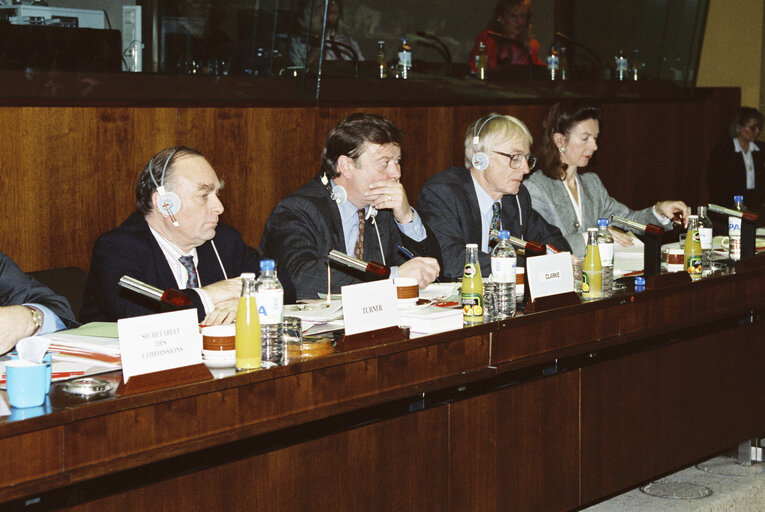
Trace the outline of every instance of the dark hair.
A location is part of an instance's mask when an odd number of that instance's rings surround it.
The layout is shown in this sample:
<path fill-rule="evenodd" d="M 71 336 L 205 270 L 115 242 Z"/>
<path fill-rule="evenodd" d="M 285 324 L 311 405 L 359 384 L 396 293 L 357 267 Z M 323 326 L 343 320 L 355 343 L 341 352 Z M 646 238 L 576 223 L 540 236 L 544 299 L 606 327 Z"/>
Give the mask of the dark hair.
<path fill-rule="evenodd" d="M 730 138 L 736 138 L 740 133 L 740 129 L 745 126 L 750 119 L 756 119 L 761 126 L 763 123 L 763 116 L 757 109 L 749 107 L 739 107 L 734 112 L 729 125 L 729 134 Z"/>
<path fill-rule="evenodd" d="M 162 173 L 166 162 L 170 159 L 164 177 L 164 184 L 168 189 L 172 188 L 172 178 L 175 162 L 186 156 L 203 156 L 199 151 L 185 146 L 177 146 L 163 149 L 153 156 L 141 171 L 135 188 L 136 200 L 136 210 L 144 216 L 148 215 L 151 211 L 153 207 L 152 196 L 157 187 L 157 184 L 162 184 Z"/>
<path fill-rule="evenodd" d="M 389 120 L 377 114 L 359 113 L 353 113 L 343 119 L 330 131 L 326 139 L 322 155 L 321 169 L 330 179 L 338 176 L 336 169 L 338 158 L 344 155 L 356 160 L 364 150 L 367 143 L 383 145 L 391 143 L 401 146 L 402 134 L 396 125 Z"/>
<path fill-rule="evenodd" d="M 555 145 L 553 134 L 560 133 L 567 139 L 575 125 L 582 121 L 592 119 L 601 122 L 601 109 L 596 106 L 577 102 L 565 101 L 554 104 L 549 110 L 546 119 L 543 124 L 543 131 L 541 143 L 541 147 L 537 152 L 542 172 L 547 176 L 553 179 L 562 179 L 568 166 L 560 160 L 560 149 Z"/>
<path fill-rule="evenodd" d="M 487 29 L 504 34 L 504 27 L 500 19 L 504 17 L 505 12 L 509 9 L 522 4 L 528 1 L 530 5 L 530 0 L 498 0 L 493 11 L 492 17 L 487 25 Z M 525 27 L 521 37 L 522 43 L 523 41 L 527 46 L 530 36 L 531 16 L 532 12 L 530 7 L 526 27 Z"/>

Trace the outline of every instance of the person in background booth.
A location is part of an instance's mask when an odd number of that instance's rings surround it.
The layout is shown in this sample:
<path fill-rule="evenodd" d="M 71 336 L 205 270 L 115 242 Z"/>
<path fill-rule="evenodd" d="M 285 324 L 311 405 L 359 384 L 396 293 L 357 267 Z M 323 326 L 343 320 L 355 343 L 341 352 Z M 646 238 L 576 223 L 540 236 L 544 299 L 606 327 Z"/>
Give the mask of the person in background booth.
<path fill-rule="evenodd" d="M 307 0 L 299 16 L 300 31 L 290 39 L 290 59 L 293 65 L 306 67 L 318 61 L 325 5 L 324 0 Z M 345 28 L 343 24 L 343 7 L 342 0 L 330 0 L 327 9 L 327 20 L 325 34 L 326 43 L 325 47 L 324 60 L 336 60 L 353 61 L 355 55 L 355 61 L 365 60 L 357 42 L 350 36 L 344 32 Z M 310 30 L 308 36 L 309 42 L 306 46 L 306 33 Z"/>
<path fill-rule="evenodd" d="M 10 257 L 0 251 L 0 354 L 4 354 L 13 348 L 20 339 L 29 336 L 46 334 L 77 325 L 74 314 L 65 298 L 55 294 L 48 288 L 30 276 L 24 273 Z"/>
<path fill-rule="evenodd" d="M 199 322 L 213 325 L 234 322 L 241 289 L 240 275 L 244 272 L 259 273 L 260 252 L 245 244 L 237 229 L 217 222 L 224 209 L 218 196 L 223 184 L 207 160 L 196 150 L 182 146 L 163 149 L 148 162 L 140 174 L 136 187 L 136 211 L 117 228 L 99 237 L 94 246 L 81 316 L 84 321 L 114 321 L 123 318 L 163 312 L 163 305 L 117 286 L 120 278 L 126 275 L 163 290 L 174 288 L 187 295 L 197 310 Z"/>
<path fill-rule="evenodd" d="M 472 71 L 476 72 L 476 58 L 478 54 L 480 42 L 484 44 L 486 48 L 488 70 L 492 70 L 500 66 L 508 64 L 525 64 L 544 65 L 539 56 L 539 42 L 530 36 L 531 22 L 531 0 L 498 0 L 491 19 L 486 29 L 478 35 L 470 54 L 469 63 Z"/>
<path fill-rule="evenodd" d="M 438 243 L 409 203 L 405 189 L 401 183 L 402 134 L 390 120 L 376 114 L 354 113 L 341 120 L 327 136 L 321 159 L 321 172 L 298 190 L 281 201 L 274 209 L 267 220 L 261 244 L 264 254 L 276 260 L 280 279 L 285 289 L 285 300 L 317 298 L 317 293 L 327 291 L 327 256 L 332 249 L 368 261 L 376 261 L 392 267 L 390 275 L 416 278 L 421 288 L 434 281 L 440 272 Z M 338 293 L 343 285 L 358 283 L 369 277 L 333 264 L 331 271 L 331 292 Z M 398 247 L 406 247 L 415 257 L 409 260 Z"/>
<path fill-rule="evenodd" d="M 760 209 L 765 199 L 765 144 L 757 140 L 762 130 L 763 116 L 758 110 L 748 107 L 739 107 L 734 113 L 730 122 L 728 138 L 713 149 L 707 172 L 707 178 L 711 203 L 729 207 L 733 205 L 733 195 L 744 195 L 744 205 L 751 209 Z"/>
<path fill-rule="evenodd" d="M 550 225 L 532 209 L 532 201 L 522 182 L 523 176 L 529 173 L 535 162 L 535 157 L 530 154 L 531 134 L 523 122 L 511 116 L 493 113 L 477 120 L 468 127 L 465 138 L 465 167 L 451 167 L 430 178 L 424 185 L 419 196 L 417 207 L 424 220 L 435 233 L 440 245 L 444 266 L 444 276 L 456 279 L 462 278 L 465 261 L 465 246 L 469 243 L 478 244 L 482 275 L 487 276 L 491 273 L 490 255 L 498 230 L 509 230 L 512 236 L 551 245 L 561 251 L 571 250 L 557 228 Z"/>
<path fill-rule="evenodd" d="M 680 218 L 685 225 L 691 210 L 684 202 L 673 200 L 659 202 L 642 210 L 632 210 L 609 195 L 597 174 L 591 172 L 579 174 L 578 170 L 586 168 L 598 147 L 597 141 L 600 131 L 601 109 L 594 106 L 572 102 L 561 102 L 550 107 L 544 126 L 540 152 L 540 169 L 531 175 L 525 182 L 533 201 L 534 208 L 546 219 L 559 228 L 578 257 L 584 257 L 588 228 L 597 228 L 597 218 L 609 218 L 612 214 L 645 224 L 657 224 L 669 231 L 673 226 L 673 219 Z M 624 231 L 609 225 L 614 241 L 623 246 L 633 245 L 631 239 Z"/>

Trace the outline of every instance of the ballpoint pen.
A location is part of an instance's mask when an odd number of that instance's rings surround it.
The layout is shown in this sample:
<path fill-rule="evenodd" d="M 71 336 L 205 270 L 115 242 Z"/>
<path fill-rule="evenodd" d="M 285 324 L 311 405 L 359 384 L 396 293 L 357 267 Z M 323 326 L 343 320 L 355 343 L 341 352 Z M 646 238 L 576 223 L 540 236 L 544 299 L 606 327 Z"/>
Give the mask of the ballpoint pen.
<path fill-rule="evenodd" d="M 407 260 L 410 260 L 416 257 L 415 256 L 410 250 L 401 245 L 397 245 L 396 247 L 399 252 L 407 258 Z M 436 277 L 434 281 L 435 282 L 440 282 L 438 278 Z"/>

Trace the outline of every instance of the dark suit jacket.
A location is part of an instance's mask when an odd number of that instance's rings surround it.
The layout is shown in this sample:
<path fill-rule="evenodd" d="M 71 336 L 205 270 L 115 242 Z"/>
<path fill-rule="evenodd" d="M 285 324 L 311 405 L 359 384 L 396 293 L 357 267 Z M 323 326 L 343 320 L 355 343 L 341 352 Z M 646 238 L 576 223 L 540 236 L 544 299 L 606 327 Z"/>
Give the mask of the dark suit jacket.
<path fill-rule="evenodd" d="M 483 275 L 487 277 L 491 273 L 490 254 L 481 251 L 482 227 L 478 201 L 470 172 L 466 168 L 452 167 L 435 175 L 425 183 L 420 193 L 417 205 L 417 210 L 436 235 L 439 242 L 444 263 L 444 273 L 448 278 L 462 278 L 465 259 L 465 246 L 469 243 L 479 244 L 479 259 Z M 562 251 L 571 251 L 570 246 L 557 228 L 547 223 L 531 206 L 531 199 L 525 187 L 521 185 L 517 196 L 520 202 L 522 215 L 519 217 L 515 196 L 505 195 L 502 199 L 502 226 L 511 232 L 512 236 L 552 245 Z"/>
<path fill-rule="evenodd" d="M 48 288 L 30 276 L 24 273 L 10 257 L 0 251 L 0 306 L 20 305 L 27 303 L 36 303 L 47 307 L 61 319 L 67 327 L 77 326 L 77 322 L 68 302 L 65 298 L 55 294 Z"/>
<path fill-rule="evenodd" d="M 167 260 L 142 215 L 134 213 L 117 228 L 100 236 L 94 246 L 81 317 L 83 321 L 115 321 L 121 318 L 138 316 L 167 311 L 171 308 L 119 287 L 117 282 L 125 274 L 163 290 L 178 287 Z M 230 226 L 218 224 L 214 241 L 229 278 L 237 277 L 244 272 L 259 272 L 260 255 L 258 251 L 246 245 L 237 230 Z M 211 284 L 225 278 L 210 241 L 197 248 L 199 277 L 202 285 Z M 205 313 L 200 297 L 195 291 L 181 290 L 190 297 L 198 312 L 199 321 L 203 320 Z"/>
<path fill-rule="evenodd" d="M 755 171 L 755 190 L 746 190 L 746 171 L 742 154 L 735 151 L 733 140 L 727 139 L 713 149 L 710 160 L 707 175 L 710 199 L 711 203 L 732 208 L 734 195 L 743 195 L 745 205 L 750 209 L 759 209 L 765 199 L 765 143 L 754 141 L 760 151 L 753 151 L 753 160 Z"/>
<path fill-rule="evenodd" d="M 317 293 L 327 291 L 327 272 L 326 257 L 332 248 L 345 254 L 346 248 L 340 213 L 325 186 L 321 184 L 319 177 L 315 177 L 301 188 L 281 201 L 274 209 L 267 220 L 260 246 L 265 255 L 276 260 L 278 276 L 285 289 L 285 301 L 292 301 L 296 299 L 317 298 Z M 391 210 L 380 210 L 376 218 L 386 265 L 397 266 L 407 261 L 395 247 L 400 244 L 406 247 L 416 255 L 440 258 L 438 244 L 431 233 L 421 242 L 417 242 L 401 234 Z M 339 293 L 341 286 L 357 283 L 375 278 L 332 263 L 331 278 L 331 293 Z M 364 249 L 365 259 L 382 263 L 381 250 L 371 219 L 367 219 L 365 226 Z"/>

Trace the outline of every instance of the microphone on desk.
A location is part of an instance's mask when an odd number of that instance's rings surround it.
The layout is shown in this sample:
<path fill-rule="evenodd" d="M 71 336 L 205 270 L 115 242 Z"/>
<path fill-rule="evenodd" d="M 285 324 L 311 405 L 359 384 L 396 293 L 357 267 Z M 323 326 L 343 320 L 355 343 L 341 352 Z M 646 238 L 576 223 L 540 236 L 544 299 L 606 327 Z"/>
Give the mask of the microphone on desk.
<path fill-rule="evenodd" d="M 158 302 L 164 303 L 179 307 L 191 306 L 192 304 L 190 297 L 177 290 L 170 288 L 164 291 L 160 289 L 145 283 L 129 276 L 125 275 L 120 278 L 118 285 L 121 287 L 134 292 Z"/>
<path fill-rule="evenodd" d="M 536 241 L 530 240 L 528 241 L 511 235 L 508 240 L 512 245 L 518 249 L 523 250 L 524 255 L 531 256 L 543 255 L 548 253 L 551 254 L 555 254 L 561 251 L 549 244 L 545 245 Z M 493 228 L 490 232 L 490 237 L 498 237 L 499 231 Z"/>
<path fill-rule="evenodd" d="M 593 56 L 597 63 L 599 67 L 602 67 L 602 62 L 599 56 L 591 49 L 585 45 L 577 41 L 571 37 L 561 32 L 555 32 L 555 37 L 563 40 L 568 42 L 583 49 Z"/>
<path fill-rule="evenodd" d="M 663 235 L 664 229 L 658 226 L 651 224 L 644 224 L 611 214 L 610 219 L 611 226 L 615 223 L 632 230 L 642 233 L 653 235 Z"/>
<path fill-rule="evenodd" d="M 341 264 L 347 267 L 369 273 L 384 279 L 389 277 L 391 272 L 390 267 L 374 261 L 367 262 L 348 255 L 336 250 L 331 250 L 328 255 L 328 259 Z"/>
<path fill-rule="evenodd" d="M 533 80 L 533 75 L 534 63 L 531 54 L 528 49 L 527 45 L 521 41 L 510 37 L 502 33 L 490 30 L 488 30 L 487 33 L 490 37 L 503 40 L 520 49 L 526 54 L 528 61 L 529 76 L 529 80 Z"/>
<path fill-rule="evenodd" d="M 340 53 L 350 56 L 355 68 L 355 78 L 359 79 L 359 59 L 355 49 L 351 46 L 332 39 L 325 39 L 324 44 L 335 50 L 340 50 Z M 317 35 L 311 33 L 310 37 L 312 41 L 312 44 L 319 44 L 321 38 Z"/>
<path fill-rule="evenodd" d="M 422 38 L 431 40 L 436 42 L 440 48 L 440 52 L 445 58 L 447 66 L 447 76 L 452 76 L 452 56 L 450 51 L 441 38 L 433 34 L 428 33 L 421 31 L 416 31 L 416 35 Z"/>

